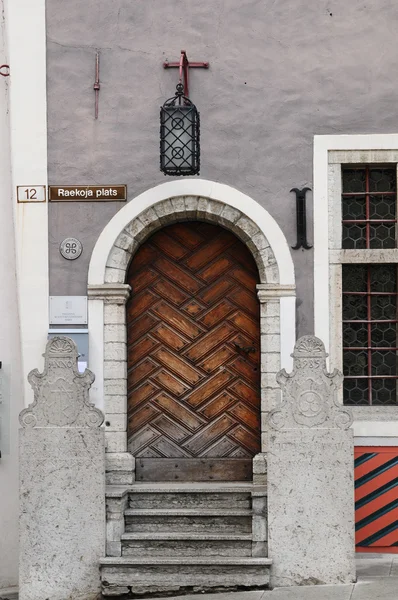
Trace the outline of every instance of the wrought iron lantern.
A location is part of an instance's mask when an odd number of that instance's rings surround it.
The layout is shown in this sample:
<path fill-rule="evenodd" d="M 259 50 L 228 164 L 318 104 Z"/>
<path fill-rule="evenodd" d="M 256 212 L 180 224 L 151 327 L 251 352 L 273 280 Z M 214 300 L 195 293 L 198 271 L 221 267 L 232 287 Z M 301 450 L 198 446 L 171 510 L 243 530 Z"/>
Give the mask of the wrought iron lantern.
<path fill-rule="evenodd" d="M 209 62 L 189 62 L 185 49 L 181 51 L 179 62 L 163 62 L 164 69 L 173 68 L 179 68 L 179 82 L 176 88 L 176 95 L 165 102 L 160 111 L 160 169 L 166 175 L 192 175 L 199 174 L 200 168 L 200 119 L 198 110 L 189 98 L 189 68 L 209 68 Z"/>
<path fill-rule="evenodd" d="M 176 93 L 174 97 L 167 100 L 161 108 L 160 113 L 160 169 L 166 175 L 177 175 L 182 176 L 199 174 L 200 166 L 200 116 L 196 107 L 184 93 L 184 87 L 181 81 L 176 85 Z"/>

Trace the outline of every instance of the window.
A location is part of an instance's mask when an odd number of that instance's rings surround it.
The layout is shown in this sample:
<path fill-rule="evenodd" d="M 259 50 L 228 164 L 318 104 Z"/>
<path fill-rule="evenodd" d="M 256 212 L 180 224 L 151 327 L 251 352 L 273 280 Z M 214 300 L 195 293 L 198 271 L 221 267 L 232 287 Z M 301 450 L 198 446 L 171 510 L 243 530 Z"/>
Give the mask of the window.
<path fill-rule="evenodd" d="M 395 165 L 342 166 L 342 249 L 353 250 L 376 250 L 371 263 L 342 264 L 342 326 L 344 393 L 344 403 L 351 405 L 397 405 L 397 366 L 398 336 L 397 299 L 397 265 L 384 259 L 380 251 L 397 248 L 397 181 Z"/>
<path fill-rule="evenodd" d="M 392 168 L 368 167 L 362 168 L 342 168 L 342 249 L 379 249 L 396 248 L 396 168 Z"/>

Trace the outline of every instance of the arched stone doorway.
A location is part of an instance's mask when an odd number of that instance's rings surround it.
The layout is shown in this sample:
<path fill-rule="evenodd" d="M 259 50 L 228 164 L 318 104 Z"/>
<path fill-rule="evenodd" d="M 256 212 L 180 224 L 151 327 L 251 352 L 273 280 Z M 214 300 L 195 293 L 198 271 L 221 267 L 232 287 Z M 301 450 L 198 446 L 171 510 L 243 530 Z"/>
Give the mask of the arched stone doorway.
<path fill-rule="evenodd" d="M 233 233 L 218 225 L 197 221 L 189 221 L 166 226 L 150 236 L 140 247 L 134 256 L 129 268 L 126 282 L 133 290 L 127 303 L 127 385 L 128 449 L 136 459 L 136 480 L 141 481 L 243 481 L 252 479 L 252 458 L 261 451 L 260 402 L 260 313 L 256 287 L 259 282 L 258 268 L 248 248 Z"/>
<path fill-rule="evenodd" d="M 260 304 L 261 394 L 261 452 L 267 452 L 267 415 L 275 405 L 279 392 L 275 376 L 280 367 L 291 368 L 291 353 L 295 339 L 295 284 L 293 264 L 288 244 L 279 226 L 264 208 L 249 197 L 228 186 L 199 179 L 188 179 L 165 183 L 149 190 L 131 201 L 113 217 L 101 234 L 94 248 L 90 262 L 88 281 L 89 317 L 89 365 L 97 377 L 90 394 L 92 401 L 106 413 L 107 483 L 130 484 L 134 481 L 134 457 L 127 450 L 127 375 L 126 304 L 131 292 L 130 286 L 125 282 L 127 269 L 138 248 L 154 232 L 169 224 L 189 220 L 198 220 L 220 225 L 232 232 L 247 246 L 257 266 L 260 283 L 256 286 Z"/>

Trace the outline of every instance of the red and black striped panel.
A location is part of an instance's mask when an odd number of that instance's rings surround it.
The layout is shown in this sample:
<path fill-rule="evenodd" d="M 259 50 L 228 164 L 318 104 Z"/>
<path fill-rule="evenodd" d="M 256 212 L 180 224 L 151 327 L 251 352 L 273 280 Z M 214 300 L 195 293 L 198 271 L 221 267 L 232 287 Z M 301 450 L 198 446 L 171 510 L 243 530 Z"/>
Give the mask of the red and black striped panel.
<path fill-rule="evenodd" d="M 355 447 L 355 492 L 356 550 L 360 552 L 381 552 L 398 553 L 398 447 Z"/>

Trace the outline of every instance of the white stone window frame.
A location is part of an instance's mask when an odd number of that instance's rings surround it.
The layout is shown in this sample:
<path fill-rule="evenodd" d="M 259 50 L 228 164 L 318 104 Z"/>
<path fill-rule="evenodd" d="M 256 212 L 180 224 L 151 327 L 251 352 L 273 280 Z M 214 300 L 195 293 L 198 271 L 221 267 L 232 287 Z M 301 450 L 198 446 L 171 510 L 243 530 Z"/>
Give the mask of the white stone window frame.
<path fill-rule="evenodd" d="M 278 224 L 262 206 L 248 196 L 229 186 L 200 179 L 184 179 L 165 183 L 146 191 L 126 204 L 110 221 L 99 236 L 91 257 L 88 279 L 89 347 L 89 366 L 96 376 L 89 398 L 105 412 L 105 432 L 107 448 L 107 483 L 127 485 L 131 483 L 132 457 L 127 451 L 127 358 L 125 305 L 130 293 L 130 286 L 125 283 L 126 275 L 131 259 L 137 249 L 154 231 L 174 222 L 197 219 L 219 224 L 234 232 L 250 249 L 259 269 L 258 295 L 260 304 L 261 362 L 261 430 L 262 453 L 267 450 L 267 416 L 279 397 L 279 387 L 276 381 L 276 373 L 283 367 L 290 371 L 292 367 L 291 353 L 295 342 L 295 283 L 294 268 L 289 246 Z"/>
<path fill-rule="evenodd" d="M 329 369 L 337 368 L 342 371 L 343 365 L 342 338 L 342 264 L 398 263 L 398 249 L 384 250 L 373 249 L 365 250 L 342 249 L 342 238 L 341 173 L 343 165 L 356 164 L 394 164 L 398 166 L 398 134 L 370 134 L 362 135 L 314 136 L 314 187 L 313 191 L 314 207 L 314 315 L 315 335 L 322 339 L 329 354 Z M 398 438 L 398 406 L 353 406 L 354 434 L 357 445 L 396 445 Z M 342 390 L 340 400 L 343 404 Z"/>

